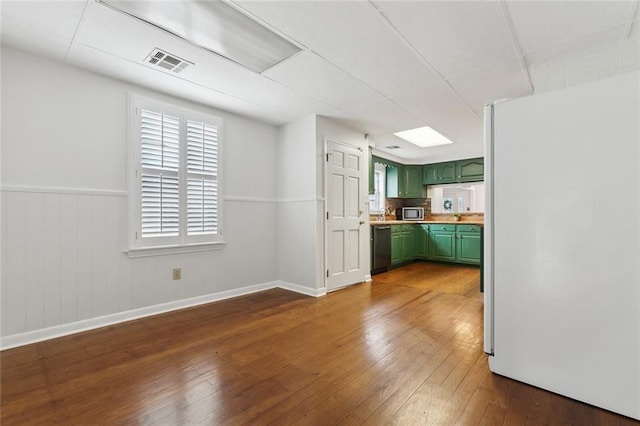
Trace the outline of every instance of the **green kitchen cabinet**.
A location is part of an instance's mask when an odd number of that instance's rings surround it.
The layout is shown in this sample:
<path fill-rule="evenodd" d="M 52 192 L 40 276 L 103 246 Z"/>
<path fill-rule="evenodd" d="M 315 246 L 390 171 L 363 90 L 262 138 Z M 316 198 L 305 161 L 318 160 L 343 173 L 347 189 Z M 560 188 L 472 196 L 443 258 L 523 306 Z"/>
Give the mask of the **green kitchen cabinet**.
<path fill-rule="evenodd" d="M 443 224 L 444 225 L 437 224 L 439 225 L 430 225 L 430 245 L 429 258 L 433 260 L 456 262 L 456 230 L 455 225 Z"/>
<path fill-rule="evenodd" d="M 456 169 L 456 162 L 454 161 L 449 162 L 430 164 L 423 166 L 423 184 L 439 184 L 456 182 L 457 178 Z"/>
<path fill-rule="evenodd" d="M 403 262 L 402 258 L 403 254 L 403 250 L 401 234 L 401 225 L 391 225 L 391 265 L 395 265 Z"/>
<path fill-rule="evenodd" d="M 402 174 L 402 178 L 400 182 L 400 198 L 425 198 L 422 176 L 422 166 L 416 165 L 407 165 L 403 167 Z"/>
<path fill-rule="evenodd" d="M 479 226 L 475 225 L 456 225 L 456 262 L 470 264 L 479 265 L 481 258 L 481 230 Z"/>
<path fill-rule="evenodd" d="M 416 235 L 416 257 L 423 259 L 428 259 L 429 257 L 430 238 L 429 225 L 425 224 L 419 224 L 415 225 Z"/>
<path fill-rule="evenodd" d="M 401 258 L 402 262 L 407 262 L 413 260 L 415 257 L 415 242 L 414 225 L 401 225 L 401 239 L 402 253 Z"/>
<path fill-rule="evenodd" d="M 456 161 L 456 169 L 457 181 L 462 182 L 484 181 L 484 158 L 476 158 L 474 159 L 462 160 Z"/>
<path fill-rule="evenodd" d="M 385 189 L 387 198 L 400 198 L 400 182 L 402 175 L 401 176 L 402 171 L 401 170 L 402 166 L 398 165 L 386 165 L 386 184 Z"/>

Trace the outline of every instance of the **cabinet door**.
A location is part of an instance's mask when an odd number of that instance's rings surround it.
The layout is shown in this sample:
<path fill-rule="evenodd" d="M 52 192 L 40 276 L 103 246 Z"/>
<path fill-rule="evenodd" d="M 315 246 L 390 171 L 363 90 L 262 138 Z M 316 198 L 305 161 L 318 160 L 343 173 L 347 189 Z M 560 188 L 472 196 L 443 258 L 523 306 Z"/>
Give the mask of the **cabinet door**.
<path fill-rule="evenodd" d="M 402 261 L 409 261 L 415 258 L 415 237 L 413 229 L 413 225 L 402 225 L 401 239 L 402 251 Z"/>
<path fill-rule="evenodd" d="M 387 198 L 397 198 L 401 196 L 399 192 L 399 182 L 400 184 L 399 168 L 396 166 L 387 165 L 386 170 L 386 185 L 385 189 Z"/>
<path fill-rule="evenodd" d="M 422 168 L 423 166 L 404 166 L 404 192 L 402 197 L 407 198 L 423 198 Z"/>
<path fill-rule="evenodd" d="M 403 251 L 402 250 L 402 239 L 400 233 L 393 234 L 392 232 L 391 239 L 391 264 L 393 265 L 401 263 L 403 261 L 402 258 Z"/>
<path fill-rule="evenodd" d="M 463 160 L 457 161 L 457 178 L 459 182 L 484 181 L 484 158 L 477 158 L 475 159 Z"/>
<path fill-rule="evenodd" d="M 429 225 L 416 225 L 416 257 L 427 259 L 429 256 Z"/>
<path fill-rule="evenodd" d="M 434 260 L 450 261 L 454 262 L 456 257 L 455 232 L 448 232 L 437 231 L 431 232 L 430 249 L 430 258 Z"/>
<path fill-rule="evenodd" d="M 457 178 L 456 169 L 456 161 L 451 161 L 453 162 L 438 163 L 438 183 L 449 183 L 456 182 Z"/>
<path fill-rule="evenodd" d="M 423 184 L 438 184 L 438 164 L 429 164 L 424 166 L 423 167 Z"/>
<path fill-rule="evenodd" d="M 479 234 L 467 233 L 457 233 L 456 250 L 456 261 L 460 263 L 475 264 L 480 264 L 481 252 L 481 239 Z"/>

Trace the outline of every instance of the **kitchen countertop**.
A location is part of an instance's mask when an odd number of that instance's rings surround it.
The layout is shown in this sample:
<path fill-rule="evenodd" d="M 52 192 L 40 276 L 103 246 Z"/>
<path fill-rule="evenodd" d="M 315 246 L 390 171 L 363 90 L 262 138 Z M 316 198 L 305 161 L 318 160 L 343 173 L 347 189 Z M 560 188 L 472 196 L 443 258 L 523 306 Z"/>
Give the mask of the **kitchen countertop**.
<path fill-rule="evenodd" d="M 419 221 L 413 220 L 409 221 L 405 220 L 387 220 L 383 221 L 370 221 L 370 225 L 373 226 L 396 225 L 401 224 L 444 224 L 467 225 L 474 225 L 483 226 L 485 222 L 479 221 L 462 221 L 428 220 Z"/>

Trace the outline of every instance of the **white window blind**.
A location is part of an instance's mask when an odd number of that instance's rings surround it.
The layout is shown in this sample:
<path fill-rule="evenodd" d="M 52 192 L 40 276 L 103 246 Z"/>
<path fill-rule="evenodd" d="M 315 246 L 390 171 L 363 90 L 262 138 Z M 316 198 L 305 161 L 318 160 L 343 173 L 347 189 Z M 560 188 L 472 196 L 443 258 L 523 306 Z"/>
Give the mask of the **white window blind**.
<path fill-rule="evenodd" d="M 183 110 L 132 95 L 133 115 L 132 156 L 134 160 L 132 170 L 131 200 L 132 234 L 130 246 L 133 250 L 154 247 L 174 247 L 221 242 L 222 231 L 220 166 L 221 162 L 221 130 L 222 122 L 219 118 Z"/>
<path fill-rule="evenodd" d="M 218 230 L 218 144 L 218 131 L 216 127 L 200 122 L 189 121 L 187 123 L 187 235 L 194 235 L 217 234 Z"/>

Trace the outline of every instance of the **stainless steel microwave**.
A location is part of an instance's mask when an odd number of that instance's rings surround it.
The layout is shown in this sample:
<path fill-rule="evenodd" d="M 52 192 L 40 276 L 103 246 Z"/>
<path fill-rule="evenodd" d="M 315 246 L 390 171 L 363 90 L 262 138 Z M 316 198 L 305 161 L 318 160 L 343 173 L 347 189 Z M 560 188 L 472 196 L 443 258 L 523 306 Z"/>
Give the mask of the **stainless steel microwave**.
<path fill-rule="evenodd" d="M 396 220 L 424 220 L 424 207 L 403 207 L 396 209 Z"/>

